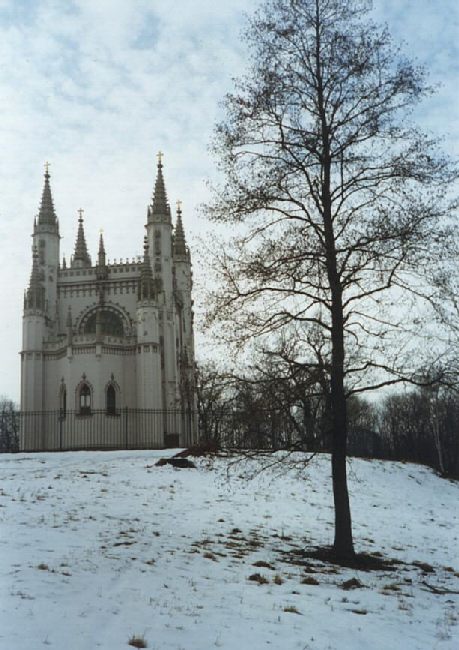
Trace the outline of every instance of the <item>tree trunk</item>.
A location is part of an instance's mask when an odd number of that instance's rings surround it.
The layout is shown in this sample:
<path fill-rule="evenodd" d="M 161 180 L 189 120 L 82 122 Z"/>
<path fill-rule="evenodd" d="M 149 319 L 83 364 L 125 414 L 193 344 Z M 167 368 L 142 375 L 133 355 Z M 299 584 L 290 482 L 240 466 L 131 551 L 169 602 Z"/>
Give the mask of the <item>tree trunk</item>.
<path fill-rule="evenodd" d="M 332 377 L 332 385 L 336 382 L 336 386 L 332 388 L 332 429 L 332 452 L 331 456 L 335 519 L 334 551 L 337 557 L 345 558 L 354 557 L 354 552 L 352 533 L 352 526 L 347 483 L 347 470 L 346 465 L 347 445 L 346 403 L 343 384 Z"/>
<path fill-rule="evenodd" d="M 339 274 L 332 214 L 330 136 L 325 105 L 321 65 L 320 2 L 316 0 L 316 70 L 318 111 L 321 123 L 322 157 L 321 163 L 323 176 L 321 187 L 322 213 L 324 228 L 327 272 L 331 299 L 331 317 L 332 321 L 331 334 L 332 352 L 331 375 L 331 423 L 332 451 L 331 455 L 335 518 L 334 552 L 337 557 L 346 558 L 355 556 L 352 535 L 352 528 L 347 481 L 346 463 L 347 449 L 347 413 L 344 386 L 344 319 L 342 293 L 342 288 Z"/>
<path fill-rule="evenodd" d="M 354 551 L 352 533 L 352 527 L 347 480 L 346 460 L 347 456 L 347 407 L 344 386 L 344 320 L 342 302 L 342 291 L 337 271 L 336 254 L 333 243 L 329 257 L 328 264 L 329 277 L 332 299 L 332 334 L 331 395 L 331 417 L 332 451 L 331 455 L 335 518 L 335 527 L 334 550 L 337 557 L 344 558 L 354 557 Z"/>

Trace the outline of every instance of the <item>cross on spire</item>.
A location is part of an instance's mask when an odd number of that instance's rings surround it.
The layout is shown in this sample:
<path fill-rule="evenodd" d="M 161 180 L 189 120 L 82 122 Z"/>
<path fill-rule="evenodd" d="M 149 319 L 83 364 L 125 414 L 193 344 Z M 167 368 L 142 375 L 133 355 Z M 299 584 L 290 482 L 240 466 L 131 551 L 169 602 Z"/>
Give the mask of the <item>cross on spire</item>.
<path fill-rule="evenodd" d="M 163 154 L 160 150 L 157 155 L 158 159 L 158 166 L 153 199 L 152 203 L 148 210 L 148 222 L 156 221 L 158 222 L 169 223 L 171 222 L 170 209 L 167 198 L 163 174 L 163 166 L 162 162 Z"/>
<path fill-rule="evenodd" d="M 46 162 L 44 166 L 45 171 L 44 178 L 44 184 L 38 218 L 38 226 L 46 225 L 47 228 L 52 227 L 55 232 L 58 233 L 58 228 L 57 219 L 54 208 L 49 179 L 50 179 L 49 170 L 50 163 Z"/>
<path fill-rule="evenodd" d="M 83 219 L 83 217 L 84 209 L 80 208 L 79 210 L 78 208 L 79 217 L 79 221 L 82 221 Z"/>
<path fill-rule="evenodd" d="M 177 208 L 177 212 L 181 212 L 182 211 L 181 209 L 183 202 L 181 200 L 177 200 L 176 203 Z"/>

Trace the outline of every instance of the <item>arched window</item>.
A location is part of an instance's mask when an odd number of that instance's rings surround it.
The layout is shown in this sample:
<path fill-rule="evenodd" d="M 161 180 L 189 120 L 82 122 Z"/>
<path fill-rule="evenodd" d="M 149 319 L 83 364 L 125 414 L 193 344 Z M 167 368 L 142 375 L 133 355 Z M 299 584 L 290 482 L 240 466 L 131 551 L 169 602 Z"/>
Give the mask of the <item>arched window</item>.
<path fill-rule="evenodd" d="M 123 337 L 124 335 L 124 329 L 122 320 L 119 314 L 111 310 L 106 309 L 102 309 L 100 313 L 101 333 L 108 336 Z M 96 334 L 97 311 L 94 311 L 85 322 L 84 327 L 84 334 Z"/>
<path fill-rule="evenodd" d="M 83 383 L 80 388 L 79 393 L 79 411 L 81 415 L 86 415 L 91 414 L 91 391 L 87 383 Z"/>
<path fill-rule="evenodd" d="M 116 415 L 116 392 L 115 387 L 111 384 L 109 384 L 106 391 L 106 413 L 109 415 Z"/>

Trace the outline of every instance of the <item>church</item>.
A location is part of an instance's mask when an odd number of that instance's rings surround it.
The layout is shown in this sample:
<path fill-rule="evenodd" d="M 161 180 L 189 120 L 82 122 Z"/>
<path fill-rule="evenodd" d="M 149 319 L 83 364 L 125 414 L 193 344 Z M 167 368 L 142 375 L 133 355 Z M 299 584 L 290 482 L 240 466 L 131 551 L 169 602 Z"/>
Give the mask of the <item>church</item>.
<path fill-rule="evenodd" d="M 102 232 L 94 262 L 87 249 L 82 209 L 78 211 L 78 223 L 74 253 L 68 261 L 60 256 L 59 223 L 53 203 L 48 164 L 45 173 L 41 204 L 33 225 L 32 268 L 29 285 L 24 294 L 23 335 L 21 358 L 21 421 L 20 442 L 22 450 L 110 448 L 161 448 L 167 446 L 187 446 L 196 442 L 193 315 L 191 258 L 184 234 L 181 205 L 178 200 L 174 225 L 167 197 L 160 152 L 153 197 L 148 207 L 142 256 L 108 263 Z M 143 224 L 138 219 L 139 241 Z"/>

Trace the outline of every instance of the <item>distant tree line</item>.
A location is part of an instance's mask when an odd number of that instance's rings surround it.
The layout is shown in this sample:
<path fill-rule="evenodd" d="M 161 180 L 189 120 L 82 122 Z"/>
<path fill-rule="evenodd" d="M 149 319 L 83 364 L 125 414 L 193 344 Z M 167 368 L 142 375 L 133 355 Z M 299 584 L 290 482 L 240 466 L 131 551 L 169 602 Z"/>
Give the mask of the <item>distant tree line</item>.
<path fill-rule="evenodd" d="M 0 396 L 0 452 L 16 452 L 19 448 L 19 417 L 18 408 L 13 401 L 5 397 Z"/>
<path fill-rule="evenodd" d="M 202 441 L 225 449 L 284 449 L 315 452 L 330 452 L 331 446 L 329 400 L 326 384 L 304 372 L 288 376 L 269 376 L 265 373 L 255 373 L 250 376 L 238 377 L 222 374 L 211 364 L 199 368 L 197 380 L 199 427 Z M 429 465 L 443 475 L 459 478 L 459 394 L 450 387 L 428 386 L 408 389 L 382 397 L 377 401 L 370 401 L 355 395 L 348 397 L 348 452 L 354 456 L 415 462 Z"/>

